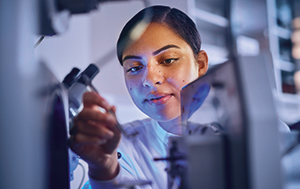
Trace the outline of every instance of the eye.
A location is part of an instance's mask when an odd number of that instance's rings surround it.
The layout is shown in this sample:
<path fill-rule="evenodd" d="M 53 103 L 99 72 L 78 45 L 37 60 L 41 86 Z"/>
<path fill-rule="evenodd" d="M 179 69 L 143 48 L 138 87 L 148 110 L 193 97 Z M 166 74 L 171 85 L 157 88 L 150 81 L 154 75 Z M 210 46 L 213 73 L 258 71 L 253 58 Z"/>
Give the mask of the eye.
<path fill-rule="evenodd" d="M 135 67 L 131 67 L 126 71 L 130 73 L 135 73 L 143 68 L 143 66 L 133 66 Z"/>
<path fill-rule="evenodd" d="M 164 64 L 168 65 L 173 63 L 173 62 L 178 60 L 178 58 L 169 58 L 171 59 L 167 59 L 162 62 L 162 64 Z"/>

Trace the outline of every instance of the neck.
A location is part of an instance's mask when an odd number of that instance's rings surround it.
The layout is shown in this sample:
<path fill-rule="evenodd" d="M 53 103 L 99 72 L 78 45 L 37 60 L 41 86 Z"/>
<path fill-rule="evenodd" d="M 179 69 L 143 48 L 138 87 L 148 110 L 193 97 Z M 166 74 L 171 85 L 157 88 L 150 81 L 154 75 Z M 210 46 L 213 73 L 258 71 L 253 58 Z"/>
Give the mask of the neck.
<path fill-rule="evenodd" d="M 178 135 L 182 135 L 181 119 L 180 116 L 176 118 L 169 121 L 163 122 L 158 122 L 159 125 L 165 130 L 170 133 Z"/>

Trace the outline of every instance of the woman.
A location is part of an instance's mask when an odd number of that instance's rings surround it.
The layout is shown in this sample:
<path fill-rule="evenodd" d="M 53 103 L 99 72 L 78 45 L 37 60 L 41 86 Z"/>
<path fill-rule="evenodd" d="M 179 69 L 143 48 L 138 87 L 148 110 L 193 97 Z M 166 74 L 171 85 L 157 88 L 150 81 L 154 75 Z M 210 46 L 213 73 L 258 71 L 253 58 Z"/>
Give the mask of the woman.
<path fill-rule="evenodd" d="M 127 88 L 133 101 L 140 110 L 151 118 L 137 121 L 124 125 L 128 132 L 132 131 L 140 133 L 133 139 L 128 139 L 122 136 L 116 125 L 116 120 L 111 111 L 115 112 L 116 108 L 108 104 L 106 100 L 96 93 L 92 92 L 85 93 L 83 99 L 84 108 L 79 115 L 75 117 L 70 140 L 72 150 L 88 163 L 90 181 L 92 188 L 112 188 L 114 184 L 124 181 L 141 180 L 149 180 L 153 182 L 150 188 L 167 188 L 166 162 L 153 162 L 153 158 L 166 156 L 167 145 L 169 136 L 179 136 L 183 133 L 180 124 L 180 91 L 182 87 L 206 73 L 208 66 L 207 54 L 200 49 L 201 43 L 199 34 L 192 20 L 180 10 L 163 6 L 153 6 L 142 10 L 138 13 L 126 24 L 121 33 L 117 45 L 118 58 L 123 68 Z M 148 27 L 142 27 L 143 32 L 137 33 L 136 29 L 143 25 L 146 19 Z M 99 111 L 99 106 L 107 112 Z"/>

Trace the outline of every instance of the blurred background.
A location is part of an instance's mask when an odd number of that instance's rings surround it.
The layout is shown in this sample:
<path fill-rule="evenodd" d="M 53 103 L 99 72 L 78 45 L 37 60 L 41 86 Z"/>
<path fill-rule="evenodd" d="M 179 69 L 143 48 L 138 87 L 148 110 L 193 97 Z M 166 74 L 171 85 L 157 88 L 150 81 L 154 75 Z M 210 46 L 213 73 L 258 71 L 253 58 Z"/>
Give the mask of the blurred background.
<path fill-rule="evenodd" d="M 44 34 L 38 31 L 47 24 L 47 21 L 37 18 L 38 12 L 40 3 L 50 7 L 52 1 L 48 0 L 44 1 L 32 0 L 24 2 L 15 0 L 10 1 L 0 0 L 0 42 L 1 46 L 0 57 L 0 85 L 1 129 L 10 125 L 9 130 L 3 130 L 0 138 L 2 162 L 0 167 L 11 172 L 0 172 L 5 187 L 14 188 L 15 183 L 7 177 L 20 171 L 32 169 L 35 175 L 42 172 L 41 168 L 34 168 L 31 164 L 40 161 L 36 149 L 42 150 L 42 144 L 37 144 L 40 138 L 32 137 L 32 134 L 40 132 L 43 119 L 39 117 L 42 108 L 40 101 L 36 102 L 32 97 L 31 89 L 35 90 L 35 83 L 41 86 L 43 74 L 36 77 L 39 64 L 44 63 L 54 83 L 61 82 L 74 66 L 82 70 L 92 63 L 99 67 L 100 73 L 94 78 L 92 82 L 99 92 L 103 96 L 112 104 L 117 106 L 117 117 L 121 123 L 146 118 L 144 114 L 137 109 L 131 100 L 124 83 L 123 70 L 116 57 L 115 47 L 119 33 L 126 22 L 136 13 L 147 5 L 160 4 L 178 8 L 187 13 L 196 23 L 202 38 L 202 49 L 208 53 L 210 67 L 224 62 L 232 54 L 243 56 L 255 56 L 265 51 L 269 56 L 266 64 L 268 68 L 271 87 L 272 91 L 279 118 L 291 127 L 298 127 L 297 124 L 300 120 L 300 0 L 255 0 L 251 1 L 207 0 L 157 0 L 141 1 L 137 0 L 127 1 L 107 1 L 99 4 L 96 9 L 80 14 L 64 15 L 50 9 L 43 9 L 52 13 L 51 18 L 56 28 L 56 32 Z M 88 181 L 87 174 L 87 166 L 84 161 L 78 160 L 86 170 L 76 167 L 70 187 L 77 188 L 81 185 L 83 176 L 85 175 L 84 182 Z M 235 44 L 228 44 L 228 32 L 233 33 Z M 20 181 L 31 186 L 30 178 Z M 16 157 L 18 154 L 22 156 L 26 166 Z M 36 155 L 36 159 L 31 157 L 28 153 Z M 15 164 L 16 169 L 7 166 Z M 25 172 L 20 177 L 28 177 Z M 19 150 L 13 152 L 14 147 Z M 9 143 L 12 139 L 15 143 Z M 37 186 L 42 183 L 36 182 Z M 8 137 L 13 135 L 13 139 Z"/>
<path fill-rule="evenodd" d="M 197 0 L 175 1 L 167 0 L 159 1 L 151 0 L 149 4 L 163 4 L 181 9 L 193 18 L 196 23 L 202 38 L 202 49 L 208 52 L 210 66 L 224 62 L 229 54 L 226 42 L 226 30 L 231 22 L 227 18 L 231 16 L 233 28 L 240 33 L 247 33 L 248 35 L 238 35 L 237 40 L 237 53 L 244 55 L 255 55 L 262 51 L 271 51 L 272 61 L 270 72 L 272 78 L 274 94 L 276 98 L 280 118 L 289 124 L 296 122 L 300 119 L 299 106 L 300 77 L 298 72 L 300 55 L 300 2 L 296 0 L 280 0 L 256 1 L 245 3 L 236 3 L 236 10 L 232 10 L 232 15 L 226 15 L 226 0 Z M 118 111 L 120 122 L 126 122 L 136 118 L 128 115 L 137 115 L 137 117 L 144 117 L 132 104 L 124 84 L 123 71 L 116 57 L 115 46 L 120 31 L 126 22 L 136 13 L 145 6 L 145 2 L 136 0 L 135 1 L 113 2 L 100 3 L 98 9 L 85 14 L 75 14 L 70 19 L 66 31 L 52 36 L 47 36 L 33 52 L 38 60 L 43 59 L 60 82 L 73 67 L 77 67 L 83 70 L 91 63 L 95 63 L 100 68 L 100 72 L 93 81 L 97 89 L 113 104 L 118 104 Z M 36 35 L 34 39 L 38 41 L 40 36 Z M 246 7 L 256 8 L 255 12 Z M 134 110 L 134 114 L 128 113 Z"/>

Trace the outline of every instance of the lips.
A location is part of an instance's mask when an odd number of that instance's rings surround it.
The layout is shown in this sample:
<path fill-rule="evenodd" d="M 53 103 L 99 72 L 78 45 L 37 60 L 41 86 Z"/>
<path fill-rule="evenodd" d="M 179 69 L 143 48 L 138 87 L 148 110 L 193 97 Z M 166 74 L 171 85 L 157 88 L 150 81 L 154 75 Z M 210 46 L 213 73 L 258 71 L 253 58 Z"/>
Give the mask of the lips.
<path fill-rule="evenodd" d="M 148 97 L 143 101 L 146 102 L 152 105 L 160 105 L 165 104 L 168 100 L 174 96 L 174 94 L 149 94 L 151 95 L 146 96 Z"/>

